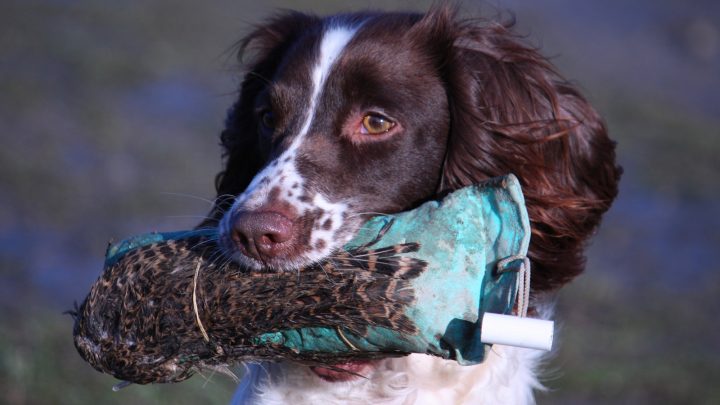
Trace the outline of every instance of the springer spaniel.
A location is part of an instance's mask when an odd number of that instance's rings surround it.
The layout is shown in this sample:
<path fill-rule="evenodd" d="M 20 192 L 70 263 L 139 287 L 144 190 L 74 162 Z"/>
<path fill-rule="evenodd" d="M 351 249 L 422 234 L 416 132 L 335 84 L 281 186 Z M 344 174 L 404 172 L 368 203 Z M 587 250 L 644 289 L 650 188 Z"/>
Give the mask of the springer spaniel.
<path fill-rule="evenodd" d="M 237 101 L 230 110 L 221 138 L 226 156 L 225 170 L 216 178 L 218 199 L 211 215 L 220 230 L 222 246 L 233 259 L 255 270 L 294 271 L 341 248 L 371 215 L 407 210 L 449 191 L 499 175 L 514 173 L 521 180 L 533 229 L 529 255 L 533 264 L 531 316 L 549 316 L 552 292 L 582 272 L 584 264 L 583 247 L 615 197 L 621 169 L 615 164 L 614 146 L 600 117 L 572 85 L 561 78 L 546 59 L 518 39 L 506 25 L 478 19 L 460 20 L 452 6 L 440 5 L 425 13 L 355 13 L 321 18 L 295 12 L 283 13 L 260 26 L 242 41 L 242 51 L 253 54 Z M 421 355 L 336 365 L 333 370 L 281 362 L 252 365 L 235 398 L 235 403 L 428 403 L 532 404 L 533 390 L 543 388 L 535 375 L 542 352 L 495 345 L 483 364 L 463 367 L 452 361 Z"/>

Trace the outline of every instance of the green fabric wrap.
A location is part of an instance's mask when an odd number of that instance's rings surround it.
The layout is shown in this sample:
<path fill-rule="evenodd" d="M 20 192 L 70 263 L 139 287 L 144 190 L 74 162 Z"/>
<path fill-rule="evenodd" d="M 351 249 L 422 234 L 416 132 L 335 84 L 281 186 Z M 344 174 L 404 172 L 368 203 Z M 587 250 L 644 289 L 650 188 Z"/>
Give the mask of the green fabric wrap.
<path fill-rule="evenodd" d="M 283 330 L 259 334 L 252 339 L 253 344 L 260 346 L 282 346 L 296 353 L 327 353 L 343 355 L 354 351 L 393 353 L 428 353 L 469 365 L 481 362 L 488 347 L 480 341 L 480 321 L 485 312 L 508 314 L 512 311 L 518 290 L 516 270 L 527 254 L 530 237 L 529 220 L 519 182 L 513 174 L 455 191 L 439 201 L 428 202 L 413 210 L 393 215 L 378 216 L 368 221 L 345 249 L 350 249 L 372 243 L 373 248 L 412 242 L 420 243 L 419 251 L 402 254 L 427 262 L 427 269 L 410 282 L 416 299 L 404 312 L 418 330 L 417 334 L 409 335 L 381 327 L 369 326 L 365 336 L 359 336 L 330 327 L 312 327 Z M 105 265 L 107 269 L 129 251 L 156 243 L 198 236 L 216 237 L 216 229 L 144 234 L 123 241 L 108 248 Z M 504 269 L 496 269 L 500 260 L 507 262 Z"/>

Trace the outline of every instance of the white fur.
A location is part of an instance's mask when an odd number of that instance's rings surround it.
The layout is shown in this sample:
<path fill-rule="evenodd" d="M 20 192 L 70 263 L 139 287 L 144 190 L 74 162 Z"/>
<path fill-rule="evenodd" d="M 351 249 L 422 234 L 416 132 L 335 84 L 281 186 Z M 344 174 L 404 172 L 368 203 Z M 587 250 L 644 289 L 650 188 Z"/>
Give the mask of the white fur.
<path fill-rule="evenodd" d="M 546 389 L 538 380 L 539 369 L 549 352 L 501 345 L 493 345 L 482 363 L 474 366 L 461 366 L 454 361 L 421 354 L 413 354 L 406 357 L 386 359 L 364 379 L 358 379 L 347 382 L 327 382 L 319 378 L 307 367 L 287 362 L 251 364 L 232 401 L 232 405 L 321 404 L 352 404 L 453 405 L 457 404 L 496 405 L 529 405 L 535 403 L 534 391 L 542 391 Z M 534 307 L 540 319 L 551 319 L 554 312 L 554 299 L 552 295 L 534 296 Z"/>
<path fill-rule="evenodd" d="M 312 78 L 313 80 L 313 90 L 309 106 L 309 111 L 298 138 L 305 136 L 310 127 L 314 117 L 317 106 L 317 102 L 325 82 L 335 61 L 340 55 L 347 44 L 352 38 L 356 32 L 356 28 L 336 27 L 332 27 L 325 32 L 321 43 L 319 57 L 313 70 Z M 299 142 L 297 138 L 294 143 Z"/>
<path fill-rule="evenodd" d="M 281 154 L 256 175 L 244 192 L 237 197 L 232 207 L 221 221 L 219 226 L 221 235 L 229 235 L 232 228 L 232 213 L 242 210 L 256 210 L 264 206 L 267 202 L 270 191 L 277 187 L 280 191 L 280 198 L 294 207 L 300 215 L 318 207 L 325 212 L 317 221 L 310 237 L 310 245 L 313 249 L 304 254 L 302 260 L 295 263 L 288 263 L 287 270 L 303 266 L 328 256 L 331 252 L 348 241 L 333 237 L 343 223 L 343 215 L 348 209 L 347 203 L 339 202 L 331 202 L 317 190 L 310 203 L 301 201 L 299 197 L 307 192 L 305 180 L 298 171 L 296 162 L 298 151 L 311 127 L 315 117 L 318 101 L 333 65 L 355 33 L 358 27 L 351 28 L 338 26 L 331 26 L 324 32 L 316 62 L 312 70 L 312 91 L 303 125 L 288 149 Z M 250 265 L 256 264 L 236 254 L 234 259 Z M 330 229 L 323 229 L 319 226 L 327 219 L 332 220 Z M 324 248 L 318 249 L 315 244 L 320 240 L 324 241 Z"/>
<path fill-rule="evenodd" d="M 383 360 L 367 379 L 358 379 L 348 382 L 325 382 L 305 367 L 288 363 L 265 363 L 250 366 L 248 373 L 233 399 L 232 404 L 254 404 L 261 405 L 284 404 L 439 404 L 443 405 L 458 404 L 468 404 L 521 405 L 534 403 L 533 390 L 543 389 L 536 376 L 536 371 L 545 352 L 534 350 L 495 345 L 483 363 L 475 366 L 462 366 L 454 362 L 426 355 L 416 354 L 401 358 Z"/>

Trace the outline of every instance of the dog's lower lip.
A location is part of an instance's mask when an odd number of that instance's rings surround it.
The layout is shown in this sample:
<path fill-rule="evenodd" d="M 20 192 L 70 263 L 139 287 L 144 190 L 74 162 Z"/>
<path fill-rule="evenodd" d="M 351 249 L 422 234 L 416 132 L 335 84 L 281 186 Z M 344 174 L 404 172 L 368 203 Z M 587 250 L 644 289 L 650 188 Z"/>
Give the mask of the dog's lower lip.
<path fill-rule="evenodd" d="M 342 382 L 362 378 L 361 376 L 367 377 L 367 372 L 371 371 L 377 361 L 378 360 L 357 360 L 344 363 L 334 364 L 332 365 L 333 369 L 320 366 L 311 366 L 310 368 L 317 376 L 326 381 L 333 382 Z"/>

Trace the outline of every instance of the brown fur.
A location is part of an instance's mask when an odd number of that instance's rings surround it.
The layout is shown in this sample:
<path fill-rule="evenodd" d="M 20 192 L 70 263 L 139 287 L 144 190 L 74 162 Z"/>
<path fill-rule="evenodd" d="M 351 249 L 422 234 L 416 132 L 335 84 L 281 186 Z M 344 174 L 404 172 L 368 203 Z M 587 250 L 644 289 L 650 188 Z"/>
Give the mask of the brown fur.
<path fill-rule="evenodd" d="M 373 193 L 386 194 L 388 211 L 412 208 L 416 204 L 455 189 L 506 173 L 514 173 L 522 183 L 533 231 L 530 252 L 533 268 L 533 291 L 553 290 L 568 282 L 584 270 L 584 246 L 615 197 L 621 170 L 615 163 L 615 143 L 608 138 L 605 123 L 577 90 L 559 75 L 548 61 L 511 31 L 511 23 L 504 24 L 477 19 L 461 20 L 452 7 L 441 5 L 425 14 L 356 14 L 344 18 L 373 19 L 364 30 L 379 38 L 403 33 L 409 51 L 421 54 L 435 76 L 427 79 L 440 80 L 447 98 L 426 100 L 447 110 L 439 113 L 437 122 L 430 126 L 445 149 L 437 163 L 429 158 L 424 176 L 411 173 L 398 174 L 422 179 L 424 184 L 408 183 L 403 196 L 394 195 L 393 178 L 374 189 Z M 320 23 L 317 17 L 291 12 L 277 17 L 254 31 L 241 44 L 242 51 L 253 53 L 241 90 L 240 98 L 231 110 L 221 139 L 226 155 L 225 169 L 215 179 L 219 200 L 211 215 L 217 219 L 227 210 L 234 196 L 242 192 L 259 170 L 273 157 L 280 146 L 257 136 L 256 100 L 282 66 L 283 56 L 302 44 L 302 39 Z M 341 180 L 352 184 L 356 179 L 346 176 Z"/>

